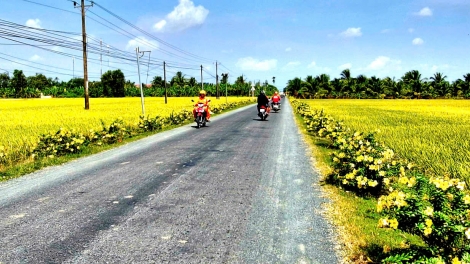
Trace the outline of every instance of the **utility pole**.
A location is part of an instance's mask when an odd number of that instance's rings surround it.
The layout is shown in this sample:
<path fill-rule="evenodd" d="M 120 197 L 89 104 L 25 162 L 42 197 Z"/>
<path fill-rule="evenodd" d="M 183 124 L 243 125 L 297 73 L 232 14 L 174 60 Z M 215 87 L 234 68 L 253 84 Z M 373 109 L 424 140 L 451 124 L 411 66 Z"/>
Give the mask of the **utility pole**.
<path fill-rule="evenodd" d="M 203 87 L 203 67 L 201 64 L 200 68 L 201 66 L 201 90 L 205 89 Z"/>
<path fill-rule="evenodd" d="M 219 89 L 218 76 L 218 64 L 216 60 L 216 99 L 220 99 Z"/>
<path fill-rule="evenodd" d="M 136 49 L 136 52 L 137 61 L 138 71 L 139 83 L 141 94 L 141 99 L 142 111 L 142 115 L 145 116 L 144 100 L 143 87 L 143 83 L 141 82 L 140 73 L 140 65 L 139 60 L 140 54 L 141 52 L 143 57 L 145 53 L 145 52 L 149 52 L 151 51 L 140 51 L 138 46 Z"/>
<path fill-rule="evenodd" d="M 85 6 L 84 1 L 85 0 L 81 0 L 81 5 L 78 5 L 76 1 L 73 1 L 74 5 L 75 8 L 79 7 L 81 8 L 82 22 L 82 31 L 83 51 L 83 58 L 84 76 L 84 80 L 85 100 L 85 110 L 89 110 L 89 102 L 88 85 L 88 81 L 87 60 L 87 39 L 86 35 L 85 14 L 85 8 L 90 6 L 90 5 L 86 6 Z M 93 6 L 93 1 L 91 5 L 91 6 Z"/>
<path fill-rule="evenodd" d="M 166 64 L 164 60 L 163 64 L 164 76 L 164 80 L 165 96 L 165 104 L 167 104 L 167 89 L 166 74 Z"/>
<path fill-rule="evenodd" d="M 226 85 L 225 92 L 226 92 L 225 95 L 226 99 L 226 103 L 228 103 L 228 96 L 227 91 L 228 79 L 228 75 L 230 74 L 226 73 L 225 74 L 226 78 L 225 83 L 226 84 L 225 87 Z"/>

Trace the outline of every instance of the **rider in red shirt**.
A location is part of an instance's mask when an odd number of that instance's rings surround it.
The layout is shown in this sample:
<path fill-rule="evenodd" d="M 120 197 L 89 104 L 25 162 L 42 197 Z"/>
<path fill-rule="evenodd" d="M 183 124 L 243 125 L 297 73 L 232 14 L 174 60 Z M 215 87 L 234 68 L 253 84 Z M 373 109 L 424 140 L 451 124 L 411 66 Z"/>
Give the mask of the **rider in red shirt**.
<path fill-rule="evenodd" d="M 279 103 L 279 108 L 280 106 L 281 97 L 279 96 L 277 90 L 272 97 L 271 100 L 271 105 L 272 107 L 274 103 Z"/>

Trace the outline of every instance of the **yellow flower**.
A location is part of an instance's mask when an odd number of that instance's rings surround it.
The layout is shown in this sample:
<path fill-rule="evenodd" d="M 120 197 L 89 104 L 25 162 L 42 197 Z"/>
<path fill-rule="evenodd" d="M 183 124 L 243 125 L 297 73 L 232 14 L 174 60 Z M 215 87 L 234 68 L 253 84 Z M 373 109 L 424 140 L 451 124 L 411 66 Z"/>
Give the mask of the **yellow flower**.
<path fill-rule="evenodd" d="M 379 176 L 383 177 L 387 174 L 386 173 L 385 171 L 379 171 Z"/>
<path fill-rule="evenodd" d="M 424 235 L 427 236 L 431 234 L 432 232 L 432 228 L 428 227 L 427 226 L 424 230 Z"/>
<path fill-rule="evenodd" d="M 457 184 L 457 188 L 460 190 L 464 190 L 465 186 L 465 182 L 460 182 Z"/>
<path fill-rule="evenodd" d="M 416 183 L 416 178 L 415 177 L 411 177 L 408 182 L 408 187 L 410 187 L 410 188 L 414 186 Z"/>
<path fill-rule="evenodd" d="M 433 208 L 429 206 L 425 209 L 424 214 L 428 216 L 432 216 L 433 214 Z"/>
<path fill-rule="evenodd" d="M 378 225 L 379 229 L 381 227 L 388 227 L 389 225 L 389 223 L 387 218 L 385 218 L 381 219 L 383 218 L 379 219 Z"/>
<path fill-rule="evenodd" d="M 425 220 L 425 223 L 427 227 L 431 227 L 433 223 L 431 219 L 430 220 L 429 218 Z"/>
<path fill-rule="evenodd" d="M 409 180 L 405 175 L 404 177 L 400 177 L 398 181 L 400 184 L 404 184 L 404 185 L 408 184 Z"/>
<path fill-rule="evenodd" d="M 364 160 L 364 156 L 361 155 L 357 157 L 356 160 L 358 162 L 362 162 Z"/>
<path fill-rule="evenodd" d="M 389 185 L 390 183 L 390 179 L 389 178 L 385 178 L 383 181 L 383 182 L 385 185 Z"/>
<path fill-rule="evenodd" d="M 343 185 L 347 185 L 348 183 L 349 182 L 345 179 L 343 179 L 342 183 Z"/>
<path fill-rule="evenodd" d="M 457 257 L 453 258 L 451 263 L 454 264 L 462 264 L 462 262 L 458 259 L 460 258 Z"/>
<path fill-rule="evenodd" d="M 378 185 L 378 183 L 375 179 L 374 181 L 369 180 L 368 183 L 368 184 L 370 187 L 374 187 Z"/>
<path fill-rule="evenodd" d="M 470 204 L 470 196 L 469 195 L 465 195 L 464 199 L 464 203 L 466 204 Z"/>
<path fill-rule="evenodd" d="M 470 240 L 470 228 L 467 228 L 465 232 L 465 234 L 468 240 L 469 238 Z"/>
<path fill-rule="evenodd" d="M 391 228 L 396 229 L 398 228 L 398 223 L 397 219 L 393 218 L 395 219 L 391 219 L 389 222 Z"/>

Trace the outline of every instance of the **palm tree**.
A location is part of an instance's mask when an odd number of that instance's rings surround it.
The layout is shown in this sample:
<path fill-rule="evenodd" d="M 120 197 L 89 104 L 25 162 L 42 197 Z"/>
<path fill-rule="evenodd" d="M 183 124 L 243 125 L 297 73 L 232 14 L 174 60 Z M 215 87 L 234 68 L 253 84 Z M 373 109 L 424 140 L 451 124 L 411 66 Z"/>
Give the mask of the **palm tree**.
<path fill-rule="evenodd" d="M 286 88 L 288 93 L 295 96 L 296 97 L 298 96 L 298 92 L 301 90 L 302 86 L 302 81 L 300 78 L 296 77 L 295 79 L 289 80 Z"/>
<path fill-rule="evenodd" d="M 445 81 L 445 78 L 447 78 L 447 76 L 443 76 L 443 74 L 439 72 L 436 72 L 430 79 L 432 80 L 431 84 L 432 86 L 439 96 L 445 96 L 449 93 L 451 93 L 450 88 L 449 90 L 450 87 L 447 81 Z"/>
<path fill-rule="evenodd" d="M 349 69 L 346 69 L 342 71 L 340 75 L 340 78 L 341 82 L 345 85 L 342 85 L 342 89 L 340 92 L 348 94 L 353 93 L 354 91 L 352 83 L 351 73 Z"/>
<path fill-rule="evenodd" d="M 333 89 L 333 88 L 330 83 L 330 76 L 326 74 L 322 74 L 316 77 L 315 76 L 315 80 L 318 88 L 317 87 L 316 92 L 325 91 L 328 93 L 331 93 Z"/>
<path fill-rule="evenodd" d="M 174 85 L 181 87 L 184 87 L 185 83 L 184 75 L 183 75 L 181 71 L 178 71 L 174 77 L 172 78 L 171 83 L 172 87 Z"/>
<path fill-rule="evenodd" d="M 384 85 L 382 81 L 378 78 L 374 76 L 373 76 L 369 79 L 368 86 L 368 91 L 373 95 L 383 96 L 384 92 Z"/>
<path fill-rule="evenodd" d="M 421 74 L 416 70 L 411 70 L 413 71 L 406 72 L 404 76 L 403 75 L 402 80 L 417 97 L 420 98 L 423 91 L 423 83 L 421 78 Z"/>

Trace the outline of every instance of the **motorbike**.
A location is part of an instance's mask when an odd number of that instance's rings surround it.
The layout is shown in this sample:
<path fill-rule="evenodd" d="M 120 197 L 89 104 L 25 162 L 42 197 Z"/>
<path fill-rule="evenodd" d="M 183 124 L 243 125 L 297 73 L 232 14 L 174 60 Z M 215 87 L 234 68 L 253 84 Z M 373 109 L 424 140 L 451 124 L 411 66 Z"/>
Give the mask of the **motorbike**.
<path fill-rule="evenodd" d="M 206 112 L 204 103 L 198 103 L 195 107 L 196 117 L 195 121 L 197 124 L 197 128 L 204 127 L 206 126 L 207 119 L 206 118 L 207 113 Z M 194 100 L 191 101 L 194 102 Z M 210 102 L 210 101 L 211 100 L 207 101 Z"/>
<path fill-rule="evenodd" d="M 259 110 L 258 115 L 261 119 L 261 120 L 265 121 L 268 116 L 267 110 L 266 106 L 262 105 Z"/>
<path fill-rule="evenodd" d="M 280 103 L 278 102 L 273 102 L 272 105 L 272 110 L 276 112 L 280 110 Z"/>

